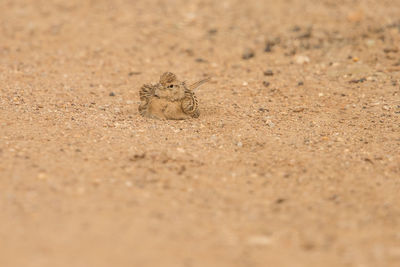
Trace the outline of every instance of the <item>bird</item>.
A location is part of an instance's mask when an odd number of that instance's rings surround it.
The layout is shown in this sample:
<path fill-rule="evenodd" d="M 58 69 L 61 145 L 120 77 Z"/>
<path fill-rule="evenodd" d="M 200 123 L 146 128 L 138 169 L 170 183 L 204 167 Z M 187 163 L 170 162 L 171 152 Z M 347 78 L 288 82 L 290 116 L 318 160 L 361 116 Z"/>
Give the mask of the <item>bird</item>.
<path fill-rule="evenodd" d="M 210 80 L 210 78 L 203 79 L 189 85 L 184 81 L 180 81 L 174 73 L 166 72 L 161 75 L 158 83 L 154 84 L 145 84 L 139 89 L 140 103 L 138 109 L 141 116 L 155 119 L 182 120 L 192 118 L 197 118 L 201 115 L 198 106 L 198 102 L 194 91 L 202 85 Z"/>

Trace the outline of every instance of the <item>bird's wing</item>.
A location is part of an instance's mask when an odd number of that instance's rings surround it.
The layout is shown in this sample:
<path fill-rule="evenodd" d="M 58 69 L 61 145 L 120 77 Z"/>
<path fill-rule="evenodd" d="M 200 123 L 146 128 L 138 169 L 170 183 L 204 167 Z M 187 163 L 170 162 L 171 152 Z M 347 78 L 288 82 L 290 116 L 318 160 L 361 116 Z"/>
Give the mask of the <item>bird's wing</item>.
<path fill-rule="evenodd" d="M 199 117 L 200 113 L 199 114 L 198 103 L 195 93 L 187 89 L 185 91 L 185 98 L 183 99 L 181 104 L 183 112 L 195 118 Z"/>
<path fill-rule="evenodd" d="M 139 112 L 142 116 L 146 116 L 148 109 L 147 111 L 151 98 L 154 97 L 155 90 L 157 86 L 157 85 L 148 84 L 144 84 L 140 89 L 139 92 L 140 100 L 141 100 L 140 104 L 138 108 Z"/>
<path fill-rule="evenodd" d="M 155 86 L 150 84 L 145 84 L 140 88 L 139 92 L 140 98 L 141 101 L 145 101 L 154 96 L 155 88 Z"/>

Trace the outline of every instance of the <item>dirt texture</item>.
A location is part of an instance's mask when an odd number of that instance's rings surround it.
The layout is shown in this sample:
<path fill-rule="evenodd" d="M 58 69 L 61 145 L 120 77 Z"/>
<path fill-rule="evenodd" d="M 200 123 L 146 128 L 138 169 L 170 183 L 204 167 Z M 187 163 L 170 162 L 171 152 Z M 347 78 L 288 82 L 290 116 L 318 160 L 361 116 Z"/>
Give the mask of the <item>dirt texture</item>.
<path fill-rule="evenodd" d="M 222 266 L 237 267 L 291 266 L 302 267 L 324 266 L 387 267 L 400 265 L 400 0 L 287 0 L 277 1 L 245 0 L 175 0 L 55 1 L 1 0 L 0 5 L 0 266 L 15 267 L 157 266 L 186 267 Z M 139 89 L 143 83 L 157 82 L 161 74 L 168 70 L 189 83 L 209 77 L 213 80 L 196 91 L 201 113 L 200 118 L 181 121 L 151 120 L 138 115 Z"/>

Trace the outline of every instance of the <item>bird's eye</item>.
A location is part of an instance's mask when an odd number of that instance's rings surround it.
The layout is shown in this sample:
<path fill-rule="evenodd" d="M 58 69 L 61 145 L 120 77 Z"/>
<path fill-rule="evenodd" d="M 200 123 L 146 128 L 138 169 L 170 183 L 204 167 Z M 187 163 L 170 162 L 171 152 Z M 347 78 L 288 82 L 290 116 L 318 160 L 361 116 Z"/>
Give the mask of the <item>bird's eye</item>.
<path fill-rule="evenodd" d="M 168 88 L 173 88 L 175 86 L 173 85 L 169 85 Z"/>

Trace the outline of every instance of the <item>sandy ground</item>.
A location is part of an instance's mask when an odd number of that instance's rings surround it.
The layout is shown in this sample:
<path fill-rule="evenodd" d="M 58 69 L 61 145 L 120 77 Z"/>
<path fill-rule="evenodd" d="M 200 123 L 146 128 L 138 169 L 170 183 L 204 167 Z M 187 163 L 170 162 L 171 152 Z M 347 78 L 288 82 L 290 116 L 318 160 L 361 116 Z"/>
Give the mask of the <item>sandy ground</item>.
<path fill-rule="evenodd" d="M 210 266 L 248 267 L 257 266 L 400 266 L 400 17 L 400 0 L 346 1 L 327 0 L 245 1 L 179 1 L 21 1 L 1 0 L 0 6 L 0 266 L 14 267 L 157 266 L 199 267 Z M 211 75 L 212 82 L 198 90 L 201 118 L 184 121 L 156 121 L 140 117 L 138 113 L 138 89 L 143 83 L 156 82 L 163 71 L 171 71 L 190 83 Z"/>

